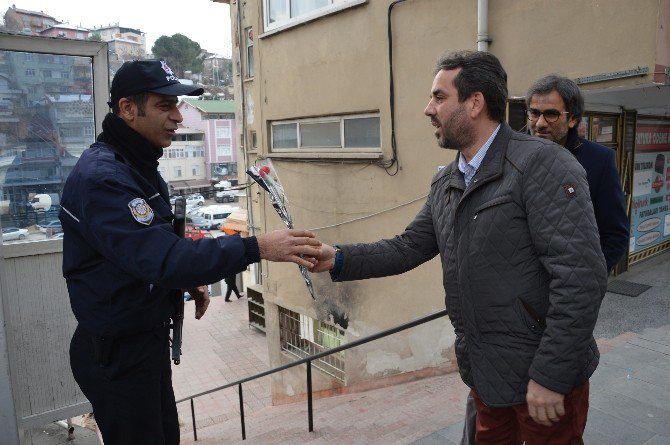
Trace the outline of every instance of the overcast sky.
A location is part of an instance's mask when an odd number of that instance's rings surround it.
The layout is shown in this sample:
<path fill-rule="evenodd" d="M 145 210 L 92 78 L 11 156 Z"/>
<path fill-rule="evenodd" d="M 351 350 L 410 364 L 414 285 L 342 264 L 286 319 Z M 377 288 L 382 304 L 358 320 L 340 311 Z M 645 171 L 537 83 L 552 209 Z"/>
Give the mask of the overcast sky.
<path fill-rule="evenodd" d="M 199 43 L 207 51 L 230 57 L 231 51 L 231 37 L 229 8 L 228 4 L 216 3 L 209 0 L 191 0 L 187 1 L 165 0 L 161 1 L 149 0 L 112 0 L 108 1 L 74 0 L 0 0 L 0 19 L 12 4 L 17 8 L 43 12 L 62 22 L 87 28 L 99 27 L 117 23 L 121 26 L 138 29 L 145 33 L 147 51 L 150 52 L 155 40 L 161 36 L 180 33 Z"/>

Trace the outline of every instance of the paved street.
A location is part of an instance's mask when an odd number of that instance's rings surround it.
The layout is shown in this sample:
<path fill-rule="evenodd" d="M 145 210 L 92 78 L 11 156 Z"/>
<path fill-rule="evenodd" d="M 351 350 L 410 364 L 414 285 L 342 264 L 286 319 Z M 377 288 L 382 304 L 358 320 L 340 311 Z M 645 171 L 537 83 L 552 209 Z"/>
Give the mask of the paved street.
<path fill-rule="evenodd" d="M 670 445 L 670 253 L 666 253 L 634 266 L 626 273 L 610 279 L 623 280 L 653 286 L 638 297 L 631 297 L 608 292 L 601 307 L 598 323 L 594 332 L 602 354 L 600 364 L 591 380 L 590 406 L 585 439 L 585 444 L 604 445 Z M 462 429 L 462 421 L 435 432 L 416 442 L 417 445 L 458 444 Z"/>

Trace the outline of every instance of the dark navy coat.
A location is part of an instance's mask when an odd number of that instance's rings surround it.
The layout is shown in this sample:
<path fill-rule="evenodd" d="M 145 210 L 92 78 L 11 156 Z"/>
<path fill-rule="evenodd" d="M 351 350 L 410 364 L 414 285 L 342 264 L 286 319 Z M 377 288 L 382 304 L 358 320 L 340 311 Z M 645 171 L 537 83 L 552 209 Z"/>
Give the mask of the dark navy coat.
<path fill-rule="evenodd" d="M 610 148 L 598 144 L 578 137 L 576 130 L 570 130 L 566 144 L 566 148 L 572 152 L 586 172 L 597 225 L 600 238 L 601 249 L 605 258 L 608 270 L 612 269 L 621 259 L 627 251 L 629 243 L 629 229 L 630 225 L 625 206 L 623 193 L 615 160 L 615 151 Z"/>
<path fill-rule="evenodd" d="M 178 238 L 172 227 L 173 215 L 165 182 L 159 178 L 160 192 L 144 178 L 124 158 L 104 143 L 96 143 L 84 152 L 66 182 L 63 193 L 60 215 L 64 232 L 63 247 L 63 269 L 74 314 L 81 326 L 92 335 L 114 337 L 132 335 L 152 329 L 169 319 L 173 313 L 175 302 L 173 289 L 209 284 L 244 270 L 250 262 L 258 261 L 258 248 L 254 237 L 245 239 L 233 236 L 196 240 Z"/>

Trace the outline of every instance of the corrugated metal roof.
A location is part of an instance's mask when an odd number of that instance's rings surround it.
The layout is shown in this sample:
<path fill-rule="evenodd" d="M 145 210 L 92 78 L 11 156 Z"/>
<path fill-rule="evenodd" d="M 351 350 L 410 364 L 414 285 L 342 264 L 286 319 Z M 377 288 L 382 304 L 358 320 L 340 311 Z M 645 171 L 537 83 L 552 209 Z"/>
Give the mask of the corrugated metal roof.
<path fill-rule="evenodd" d="M 201 111 L 207 113 L 235 113 L 236 109 L 235 102 L 228 100 L 202 100 L 195 98 L 183 98 L 182 101 L 187 103 L 190 105 L 195 107 Z"/>

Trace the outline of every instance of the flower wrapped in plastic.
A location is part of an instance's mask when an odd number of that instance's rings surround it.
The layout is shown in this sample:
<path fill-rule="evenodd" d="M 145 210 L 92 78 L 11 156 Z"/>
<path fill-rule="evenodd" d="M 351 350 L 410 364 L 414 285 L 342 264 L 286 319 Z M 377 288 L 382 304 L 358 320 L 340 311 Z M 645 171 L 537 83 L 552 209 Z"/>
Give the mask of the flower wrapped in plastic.
<path fill-rule="evenodd" d="M 280 182 L 270 160 L 268 159 L 259 160 L 258 164 L 253 166 L 247 170 L 247 174 L 266 191 L 270 196 L 271 202 L 274 208 L 282 220 L 290 230 L 294 228 L 291 216 L 288 209 L 288 202 L 283 187 Z M 308 275 L 307 269 L 303 266 L 299 266 L 299 268 L 311 297 L 315 299 L 312 282 Z"/>

